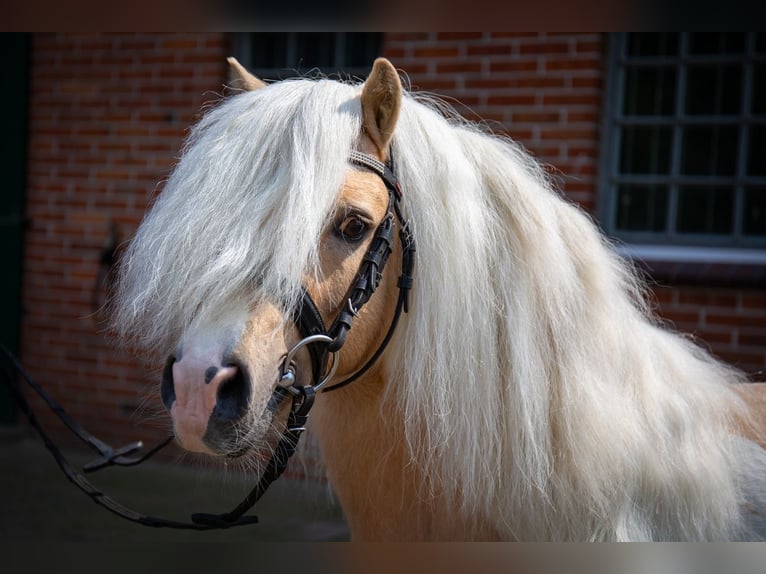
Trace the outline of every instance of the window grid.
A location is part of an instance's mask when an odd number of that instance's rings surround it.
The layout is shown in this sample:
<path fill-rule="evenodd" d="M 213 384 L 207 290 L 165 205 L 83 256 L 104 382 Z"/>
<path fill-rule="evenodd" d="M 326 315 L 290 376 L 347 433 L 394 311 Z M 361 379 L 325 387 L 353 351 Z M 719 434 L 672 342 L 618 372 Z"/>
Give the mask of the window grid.
<path fill-rule="evenodd" d="M 765 125 L 766 117 L 753 113 L 754 67 L 766 61 L 766 54 L 756 54 L 756 34 L 746 34 L 743 53 L 697 55 L 690 53 L 690 35 L 681 32 L 678 36 L 678 51 L 676 56 L 651 57 L 628 55 L 629 34 L 614 34 L 610 55 L 610 80 L 605 117 L 606 139 L 614 144 L 605 146 L 602 188 L 606 191 L 602 207 L 603 222 L 611 233 L 628 242 L 669 243 L 682 245 L 766 246 L 766 235 L 749 235 L 745 233 L 746 187 L 766 187 L 766 177 L 748 174 L 749 150 L 751 127 Z M 741 81 L 740 108 L 736 115 L 724 115 L 721 90 L 715 91 L 715 113 L 703 115 L 691 113 L 687 110 L 687 91 L 689 87 L 689 68 L 697 64 L 729 64 L 741 66 L 743 76 Z M 696 127 L 712 127 L 710 147 L 723 162 L 732 151 L 715 144 L 726 136 L 727 125 L 736 130 L 736 145 L 738 152 L 734 173 L 729 175 L 711 174 L 718 166 L 701 175 L 683 173 L 682 163 L 689 139 Z M 640 103 L 634 103 L 633 110 L 627 110 L 626 87 L 628 74 L 638 74 L 637 70 L 651 72 L 657 70 L 674 70 L 676 79 L 672 114 L 662 116 L 657 114 L 659 105 L 656 96 L 652 113 L 640 115 Z M 630 128 L 634 141 L 641 129 L 651 134 L 651 130 L 669 129 L 672 139 L 668 169 L 660 174 L 656 162 L 647 170 L 624 165 L 627 149 L 632 142 L 625 137 Z M 679 212 L 682 189 L 687 194 L 696 186 L 698 190 L 697 202 L 709 201 L 705 211 L 705 228 L 713 233 L 680 232 Z M 643 188 L 646 216 L 643 227 L 637 229 L 625 224 L 620 228 L 621 203 L 640 197 Z M 714 203 L 725 185 L 732 189 L 730 233 L 714 233 L 721 213 Z M 666 193 L 664 208 L 664 224 L 659 232 L 655 226 L 656 206 L 664 203 L 655 197 Z M 657 145 L 663 145 L 662 136 L 657 133 Z M 719 66 L 713 70 L 718 75 L 724 73 Z"/>

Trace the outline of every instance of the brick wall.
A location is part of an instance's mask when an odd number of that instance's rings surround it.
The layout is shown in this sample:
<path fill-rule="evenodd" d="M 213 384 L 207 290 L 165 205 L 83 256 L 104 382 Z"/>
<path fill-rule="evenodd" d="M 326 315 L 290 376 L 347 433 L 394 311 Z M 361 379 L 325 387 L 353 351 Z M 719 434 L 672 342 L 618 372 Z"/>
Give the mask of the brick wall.
<path fill-rule="evenodd" d="M 168 174 L 186 131 L 206 101 L 216 100 L 226 73 L 224 59 L 229 53 L 227 36 L 219 34 L 159 35 L 34 35 L 31 77 L 29 174 L 22 330 L 22 361 L 89 430 L 124 439 L 128 436 L 152 441 L 165 434 L 167 417 L 152 417 L 158 401 L 150 400 L 138 415 L 132 414 L 157 387 L 158 374 L 146 372 L 131 356 L 108 344 L 94 310 L 98 302 L 99 259 L 115 224 L 122 240 L 130 237 L 161 180 Z M 596 207 L 599 128 L 606 40 L 601 34 L 396 33 L 387 35 L 383 53 L 408 74 L 411 89 L 432 91 L 464 103 L 457 108 L 471 118 L 483 117 L 497 131 L 507 131 L 544 163 L 569 197 L 591 211 Z M 761 289 L 714 288 L 700 285 L 656 288 L 659 312 L 683 330 L 692 332 L 722 358 L 752 372 L 766 370 L 766 293 Z"/>
<path fill-rule="evenodd" d="M 766 290 L 759 288 L 714 287 L 701 285 L 683 285 L 679 286 L 657 286 L 654 290 L 659 314 L 679 330 L 691 334 L 700 345 L 722 359 L 745 371 L 752 380 L 766 382 Z"/>
<path fill-rule="evenodd" d="M 598 137 L 601 108 L 604 38 L 599 34 L 492 33 L 434 33 L 389 34 L 386 38 L 385 52 L 395 65 L 406 72 L 412 89 L 432 91 L 449 99 L 468 118 L 486 120 L 494 130 L 508 133 L 547 166 L 550 174 L 570 197 L 589 210 L 594 210 L 598 157 Z"/>
<path fill-rule="evenodd" d="M 150 400 L 139 417 L 133 413 L 158 380 L 128 355 L 108 344 L 96 310 L 104 291 L 98 284 L 100 258 L 114 227 L 123 241 L 132 235 L 159 183 L 169 173 L 186 131 L 204 103 L 220 92 L 225 73 L 226 39 L 220 34 L 162 35 L 59 35 L 35 34 L 32 45 L 28 191 L 21 350 L 23 362 L 86 428 L 104 436 L 147 438 L 165 434 L 167 428 L 153 429 L 150 415 L 156 404 Z"/>

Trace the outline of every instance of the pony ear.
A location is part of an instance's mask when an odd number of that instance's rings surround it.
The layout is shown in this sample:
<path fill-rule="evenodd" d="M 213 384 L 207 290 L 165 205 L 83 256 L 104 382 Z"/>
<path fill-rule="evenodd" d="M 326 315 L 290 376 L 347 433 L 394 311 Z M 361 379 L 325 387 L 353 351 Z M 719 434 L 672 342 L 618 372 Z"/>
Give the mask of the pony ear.
<path fill-rule="evenodd" d="M 361 97 L 363 129 L 378 149 L 381 156 L 385 159 L 388 147 L 393 135 L 401 107 L 402 91 L 401 81 L 396 70 L 389 60 L 382 58 L 376 58 L 371 73 L 363 87 Z"/>
<path fill-rule="evenodd" d="M 229 81 L 235 88 L 242 89 L 246 91 L 251 91 L 266 87 L 266 83 L 250 73 L 240 64 L 236 58 L 228 56 L 227 61 L 229 64 Z"/>

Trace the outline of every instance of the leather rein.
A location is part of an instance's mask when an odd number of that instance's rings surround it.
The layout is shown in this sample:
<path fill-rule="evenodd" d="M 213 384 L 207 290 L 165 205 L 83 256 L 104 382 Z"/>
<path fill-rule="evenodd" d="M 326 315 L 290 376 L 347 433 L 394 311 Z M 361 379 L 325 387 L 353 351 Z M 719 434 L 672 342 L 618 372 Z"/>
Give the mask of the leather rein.
<path fill-rule="evenodd" d="M 149 527 L 195 530 L 223 529 L 257 523 L 257 516 L 246 514 L 263 495 L 271 484 L 282 475 L 290 458 L 294 453 L 318 391 L 327 392 L 339 389 L 358 379 L 380 358 L 392 337 L 402 312 L 408 312 L 409 295 L 413 282 L 415 244 L 409 221 L 404 218 L 400 204 L 402 191 L 391 164 L 387 165 L 373 157 L 353 150 L 349 155 L 349 163 L 372 171 L 380 177 L 388 190 L 389 198 L 387 212 L 378 227 L 345 299 L 345 305 L 327 329 L 317 306 L 304 287 L 299 307 L 293 313 L 293 320 L 302 338 L 281 360 L 280 379 L 267 408 L 273 411 L 289 396 L 292 400 L 285 430 L 257 484 L 232 511 L 220 514 L 195 513 L 185 522 L 150 516 L 131 510 L 103 493 L 74 468 L 37 420 L 29 403 L 19 387 L 18 375 L 45 401 L 48 406 L 76 436 L 97 452 L 99 457 L 83 466 L 83 473 L 90 473 L 108 466 L 134 466 L 150 458 L 174 439 L 172 435 L 140 456 L 131 457 L 144 446 L 140 440 L 118 448 L 112 447 L 89 433 L 72 419 L 66 412 L 23 368 L 17 359 L 4 347 L 0 346 L 10 365 L 3 377 L 20 409 L 37 432 L 67 478 L 95 502 L 124 519 Z M 325 388 L 338 367 L 338 356 L 356 317 L 378 287 L 388 258 L 393 249 L 395 220 L 399 222 L 399 235 L 402 248 L 401 273 L 397 283 L 399 294 L 395 311 L 387 332 L 378 348 L 358 370 L 343 380 Z M 305 347 L 311 359 L 311 384 L 297 385 L 295 355 Z"/>

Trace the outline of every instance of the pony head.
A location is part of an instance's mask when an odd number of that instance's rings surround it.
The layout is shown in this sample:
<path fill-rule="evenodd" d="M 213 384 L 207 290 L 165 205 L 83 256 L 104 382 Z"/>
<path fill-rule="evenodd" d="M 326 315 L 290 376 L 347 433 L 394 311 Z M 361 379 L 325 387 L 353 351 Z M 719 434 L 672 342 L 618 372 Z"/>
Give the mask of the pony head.
<path fill-rule="evenodd" d="M 123 265 L 118 320 L 121 330 L 141 346 L 167 358 L 161 382 L 161 397 L 172 417 L 177 440 L 188 450 L 233 457 L 265 442 L 283 405 L 272 396 L 280 377 L 280 361 L 301 337 L 291 318 L 305 288 L 327 324 L 338 315 L 376 228 L 386 216 L 389 194 L 379 175 L 348 163 L 349 152 L 354 149 L 385 163 L 401 105 L 402 87 L 390 62 L 378 59 L 368 80 L 361 88 L 329 81 L 289 81 L 267 86 L 231 59 L 230 64 L 245 93 L 236 95 L 208 114 L 192 133 L 181 159 L 132 242 Z M 377 293 L 356 319 L 353 334 L 336 359 L 338 377 L 351 372 L 382 339 L 372 318 L 382 316 L 393 303 L 395 274 L 387 273 Z M 309 353 L 302 349 L 294 358 L 299 385 L 309 384 Z"/>

